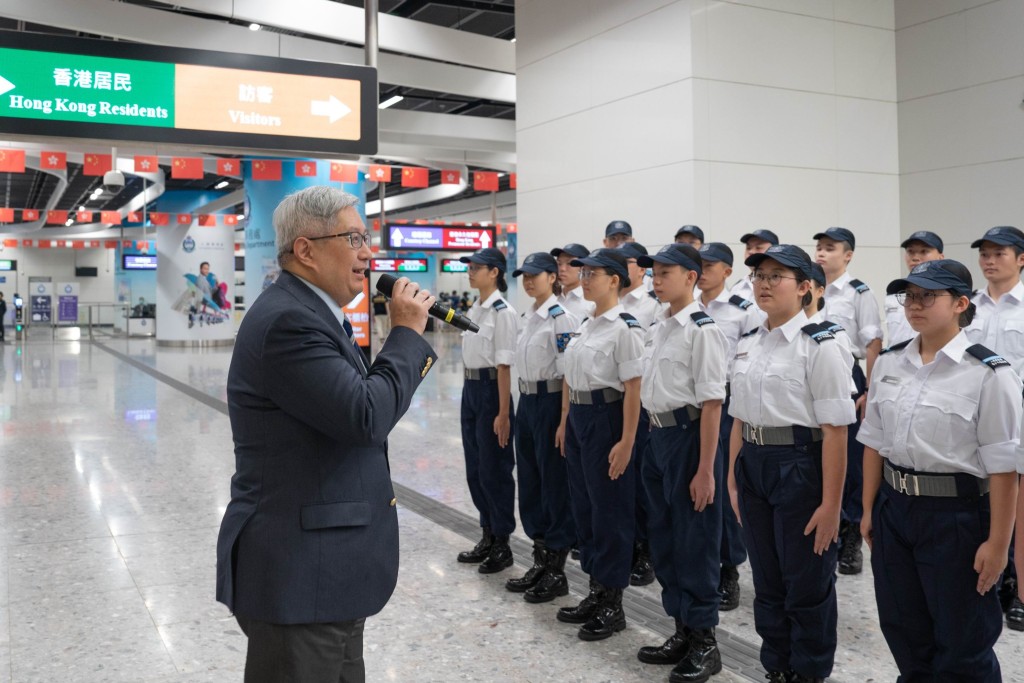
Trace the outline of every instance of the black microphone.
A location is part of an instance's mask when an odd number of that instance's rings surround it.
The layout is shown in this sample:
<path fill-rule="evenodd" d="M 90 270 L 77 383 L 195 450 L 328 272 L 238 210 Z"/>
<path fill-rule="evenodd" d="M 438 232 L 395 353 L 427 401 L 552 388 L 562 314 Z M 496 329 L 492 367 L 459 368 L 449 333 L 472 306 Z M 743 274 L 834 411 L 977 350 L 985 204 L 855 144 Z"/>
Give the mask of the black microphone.
<path fill-rule="evenodd" d="M 477 333 L 479 328 L 471 319 L 436 301 L 427 312 L 431 315 L 461 330 Z M 397 280 L 394 276 L 383 272 L 375 285 L 378 291 L 391 298 L 394 286 Z"/>

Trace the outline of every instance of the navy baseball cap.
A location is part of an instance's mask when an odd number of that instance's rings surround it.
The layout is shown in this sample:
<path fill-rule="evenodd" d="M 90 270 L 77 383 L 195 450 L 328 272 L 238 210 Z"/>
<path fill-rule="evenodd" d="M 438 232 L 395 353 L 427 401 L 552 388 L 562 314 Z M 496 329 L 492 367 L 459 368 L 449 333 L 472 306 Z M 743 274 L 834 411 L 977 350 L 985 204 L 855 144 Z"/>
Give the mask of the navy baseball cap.
<path fill-rule="evenodd" d="M 840 227 L 831 227 L 823 232 L 817 233 L 812 239 L 817 240 L 824 238 L 828 238 L 840 242 L 846 242 L 849 246 L 851 250 L 855 250 L 855 237 L 851 230 Z"/>
<path fill-rule="evenodd" d="M 773 232 L 766 229 L 758 229 L 743 235 L 740 239 L 741 243 L 746 244 L 751 239 L 759 239 L 768 242 L 772 245 L 779 245 L 779 237 Z"/>
<path fill-rule="evenodd" d="M 659 250 L 656 254 L 643 256 L 637 259 L 638 265 L 645 268 L 651 267 L 656 263 L 667 265 L 679 265 L 695 272 L 700 276 L 702 272 L 701 257 L 697 250 L 689 245 L 681 243 L 667 245 Z"/>
<path fill-rule="evenodd" d="M 512 273 L 513 278 L 517 277 L 522 274 L 535 275 L 545 272 L 550 273 L 557 273 L 558 269 L 558 265 L 554 256 L 544 252 L 536 252 L 528 255 L 521 266 Z"/>
<path fill-rule="evenodd" d="M 901 247 L 906 249 L 910 243 L 916 241 L 921 242 L 935 249 L 941 253 L 944 247 L 943 240 L 936 233 L 929 231 L 916 231 L 910 235 L 907 239 L 902 242 Z"/>
<path fill-rule="evenodd" d="M 895 280 L 888 285 L 886 290 L 886 294 L 895 294 L 906 289 L 908 285 L 916 285 L 927 290 L 952 290 L 959 295 L 970 297 L 973 291 L 973 280 L 969 270 L 960 262 L 950 259 L 940 259 L 919 264 L 915 266 L 907 277 Z"/>
<path fill-rule="evenodd" d="M 724 262 L 730 267 L 733 265 L 734 257 L 732 250 L 726 244 L 718 242 L 710 242 L 702 245 L 698 251 L 700 257 L 703 261 L 720 262 Z"/>
<path fill-rule="evenodd" d="M 811 279 L 821 287 L 827 287 L 827 282 L 826 277 L 823 269 L 821 265 L 815 262 L 811 262 L 811 268 L 812 274 Z"/>
<path fill-rule="evenodd" d="M 812 261 L 809 255 L 802 249 L 794 245 L 782 244 L 771 246 L 766 252 L 754 254 L 747 258 L 744 263 L 750 267 L 755 268 L 768 259 L 774 260 L 782 265 L 799 271 L 808 279 L 813 279 Z"/>
<path fill-rule="evenodd" d="M 570 243 L 561 248 L 555 248 L 550 251 L 550 255 L 557 258 L 563 254 L 567 254 L 574 257 L 579 258 L 587 256 L 590 252 L 588 248 L 581 244 L 575 243 Z"/>
<path fill-rule="evenodd" d="M 460 257 L 460 261 L 464 263 L 471 263 L 485 265 L 491 268 L 498 268 L 504 273 L 507 267 L 507 263 L 505 255 L 498 249 L 493 247 L 481 249 L 468 256 Z"/>
<path fill-rule="evenodd" d="M 680 235 L 689 234 L 694 236 L 702 242 L 704 242 L 705 238 L 704 234 L 701 228 L 695 225 L 685 225 L 676 230 L 675 236 L 677 239 Z"/>
<path fill-rule="evenodd" d="M 625 234 L 631 237 L 633 236 L 633 231 L 631 226 L 628 222 L 621 220 L 615 220 L 606 225 L 605 237 L 610 237 L 617 234 Z"/>
<path fill-rule="evenodd" d="M 618 250 L 624 252 L 627 258 L 635 258 L 637 259 L 648 254 L 648 250 L 642 245 L 636 242 L 627 242 L 617 247 Z"/>
<path fill-rule="evenodd" d="M 1010 226 L 999 226 L 989 229 L 982 238 L 975 241 L 971 244 L 971 248 L 978 248 L 986 241 L 1005 246 L 1013 246 L 1024 249 L 1024 234 L 1017 228 Z"/>
<path fill-rule="evenodd" d="M 584 266 L 609 268 L 621 277 L 625 283 L 629 281 L 628 273 L 625 261 L 625 256 L 614 249 L 601 248 L 592 252 L 586 257 L 574 259 L 571 263 L 572 266 L 580 267 Z"/>

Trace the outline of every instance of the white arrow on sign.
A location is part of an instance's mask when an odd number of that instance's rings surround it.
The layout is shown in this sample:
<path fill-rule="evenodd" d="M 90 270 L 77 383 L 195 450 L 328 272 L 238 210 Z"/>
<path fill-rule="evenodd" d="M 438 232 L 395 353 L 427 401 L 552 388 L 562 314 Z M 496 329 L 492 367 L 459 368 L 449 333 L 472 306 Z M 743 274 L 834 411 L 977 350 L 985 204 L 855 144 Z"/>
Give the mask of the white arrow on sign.
<path fill-rule="evenodd" d="M 392 246 L 397 248 L 402 246 L 403 236 L 400 229 L 396 228 L 392 231 L 391 240 L 391 246 Z"/>
<path fill-rule="evenodd" d="M 328 100 L 313 100 L 311 103 L 311 114 L 314 116 L 323 116 L 328 117 L 330 123 L 333 123 L 348 115 L 353 110 L 332 95 Z"/>
<path fill-rule="evenodd" d="M 491 240 L 489 232 L 485 231 L 481 231 L 480 236 L 480 240 L 481 248 L 487 248 L 490 246 Z"/>
<path fill-rule="evenodd" d="M 4 94 L 15 88 L 16 86 L 4 77 L 0 76 L 0 95 Z"/>

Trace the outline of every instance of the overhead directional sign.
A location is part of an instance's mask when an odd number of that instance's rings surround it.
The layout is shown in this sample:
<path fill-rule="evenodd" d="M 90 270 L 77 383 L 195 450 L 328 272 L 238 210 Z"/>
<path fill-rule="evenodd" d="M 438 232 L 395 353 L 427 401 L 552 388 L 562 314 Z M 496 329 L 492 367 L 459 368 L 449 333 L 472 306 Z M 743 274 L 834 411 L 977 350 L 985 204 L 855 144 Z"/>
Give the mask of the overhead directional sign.
<path fill-rule="evenodd" d="M 371 260 L 371 264 L 370 268 L 371 272 L 428 272 L 428 260 L 416 258 L 406 259 L 386 259 L 376 258 Z"/>
<path fill-rule="evenodd" d="M 470 251 L 493 246 L 495 242 L 495 229 L 491 227 L 459 227 L 435 225 L 388 224 L 384 236 L 384 249 L 391 250 L 431 251 Z"/>
<path fill-rule="evenodd" d="M 43 51 L 37 36 L 0 31 L 0 133 L 115 139 L 319 153 L 374 154 L 377 149 L 377 78 L 375 68 L 81 39 L 47 37 Z"/>

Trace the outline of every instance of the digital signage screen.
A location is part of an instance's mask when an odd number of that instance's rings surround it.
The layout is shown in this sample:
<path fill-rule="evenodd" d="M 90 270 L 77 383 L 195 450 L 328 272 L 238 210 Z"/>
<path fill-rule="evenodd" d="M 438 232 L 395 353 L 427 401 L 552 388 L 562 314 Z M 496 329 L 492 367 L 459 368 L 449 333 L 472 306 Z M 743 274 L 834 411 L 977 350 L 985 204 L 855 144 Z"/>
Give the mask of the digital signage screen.
<path fill-rule="evenodd" d="M 428 259 L 371 259 L 371 272 L 427 272 L 428 268 Z"/>
<path fill-rule="evenodd" d="M 389 250 L 430 251 L 451 251 L 470 252 L 495 245 L 495 227 L 403 224 L 387 224 L 383 237 L 383 248 Z"/>
<path fill-rule="evenodd" d="M 123 254 L 123 270 L 155 270 L 157 267 L 157 256 L 153 255 L 139 255 Z"/>
<path fill-rule="evenodd" d="M 441 268 L 442 272 L 451 273 L 459 273 L 468 272 L 468 264 L 462 262 L 457 259 L 443 259 Z"/>

